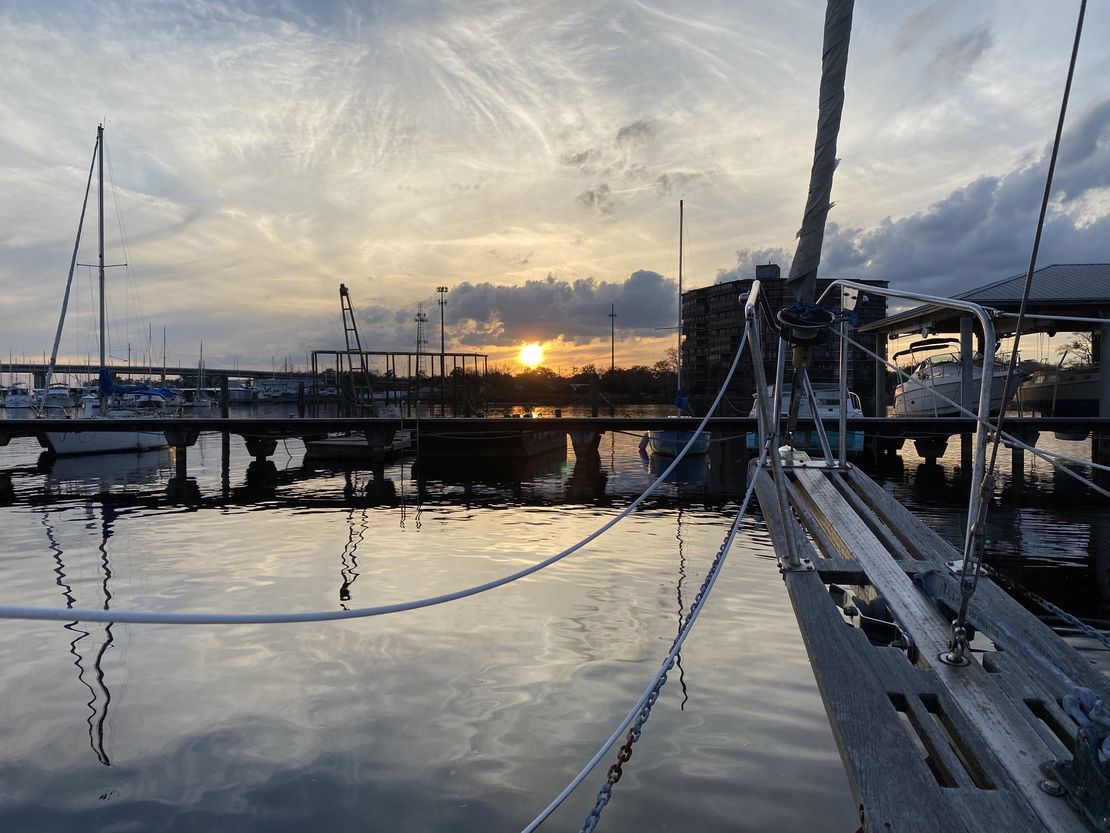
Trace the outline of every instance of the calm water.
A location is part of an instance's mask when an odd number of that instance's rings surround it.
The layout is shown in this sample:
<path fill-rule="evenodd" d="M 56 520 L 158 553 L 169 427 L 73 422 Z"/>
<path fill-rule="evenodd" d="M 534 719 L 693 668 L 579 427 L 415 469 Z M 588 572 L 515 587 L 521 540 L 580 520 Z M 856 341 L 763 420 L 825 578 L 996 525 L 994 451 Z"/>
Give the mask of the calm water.
<path fill-rule="evenodd" d="M 730 524 L 744 486 L 741 447 L 720 442 L 707 462 L 690 462 L 636 513 L 587 549 L 532 578 L 474 598 L 423 611 L 316 626 L 193 627 L 0 622 L 0 829 L 23 831 L 519 830 L 557 793 L 611 731 L 658 667 Z M 174 466 L 170 452 L 40 462 L 35 441 L 17 440 L 0 449 L 0 548 L 5 601 L 35 605 L 252 612 L 360 607 L 441 593 L 503 575 L 560 550 L 620 511 L 657 473 L 631 435 L 605 435 L 599 465 L 576 464 L 572 450 L 515 471 L 478 466 L 422 471 L 408 459 L 387 466 L 383 483 L 366 473 L 305 466 L 300 442 L 280 443 L 271 464 L 255 464 L 233 436 L 225 472 L 219 435 L 204 435 L 188 457 L 196 489 L 185 505 L 166 492 Z M 603 816 L 600 830 L 853 831 L 859 822 L 759 513 L 753 513 Z M 1070 610 L 1103 620 L 1110 595 L 1110 525 L 1102 501 L 1028 457 L 1023 486 L 1006 471 L 990 521 L 994 562 Z M 959 538 L 966 492 L 956 449 L 936 467 L 925 467 L 908 447 L 903 461 L 878 478 L 944 536 Z M 577 831 L 609 764 L 605 763 L 543 828 Z M 1086 456 L 1086 443 L 1057 443 L 1048 437 L 1040 444 Z"/>

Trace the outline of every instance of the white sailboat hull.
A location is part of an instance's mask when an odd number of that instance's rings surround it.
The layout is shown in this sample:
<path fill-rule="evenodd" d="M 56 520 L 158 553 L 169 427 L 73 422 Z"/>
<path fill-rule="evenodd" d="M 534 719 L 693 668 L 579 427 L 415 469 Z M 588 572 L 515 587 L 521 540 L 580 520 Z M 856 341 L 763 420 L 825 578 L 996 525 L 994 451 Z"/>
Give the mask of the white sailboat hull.
<path fill-rule="evenodd" d="M 168 445 L 164 434 L 160 432 L 151 432 L 131 431 L 121 432 L 111 431 L 82 430 L 65 432 L 45 432 L 45 439 L 51 451 L 60 456 L 108 453 L 117 452 L 132 452 L 163 448 Z"/>
<path fill-rule="evenodd" d="M 649 445 L 653 454 L 671 457 L 677 456 L 688 443 L 693 435 L 692 431 L 670 430 L 656 430 L 649 432 Z M 687 455 L 703 455 L 707 453 L 709 448 L 710 438 L 708 432 L 703 432 L 697 436 Z"/>

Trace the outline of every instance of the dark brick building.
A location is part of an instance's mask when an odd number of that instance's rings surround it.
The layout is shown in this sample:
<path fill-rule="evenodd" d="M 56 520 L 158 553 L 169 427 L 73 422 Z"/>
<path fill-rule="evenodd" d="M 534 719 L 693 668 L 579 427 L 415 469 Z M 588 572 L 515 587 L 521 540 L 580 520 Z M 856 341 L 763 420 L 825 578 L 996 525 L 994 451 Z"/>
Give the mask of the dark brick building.
<path fill-rule="evenodd" d="M 716 394 L 730 366 L 740 341 L 744 325 L 744 304 L 754 279 L 742 279 L 684 292 L 682 298 L 683 340 L 683 381 L 697 413 L 703 413 Z M 876 396 L 882 397 L 884 378 L 873 359 L 849 345 L 848 366 L 849 389 L 858 394 L 868 415 L 879 413 L 886 406 L 883 400 L 876 411 Z M 719 415 L 746 415 L 754 402 L 754 371 L 747 347 L 720 408 Z M 831 333 L 827 343 L 814 348 L 810 377 L 814 384 L 837 382 L 838 341 Z M 770 308 L 776 311 L 794 301 L 777 265 L 757 267 L 757 275 Z M 857 306 L 862 325 L 886 317 L 886 298 L 868 295 Z M 761 315 L 761 333 L 768 383 L 773 380 L 777 339 Z M 852 333 L 851 337 L 882 355 L 886 356 L 885 337 Z M 833 279 L 817 279 L 817 296 L 828 287 Z M 878 287 L 887 287 L 887 281 L 864 281 Z M 789 382 L 792 376 L 788 357 L 786 377 Z"/>

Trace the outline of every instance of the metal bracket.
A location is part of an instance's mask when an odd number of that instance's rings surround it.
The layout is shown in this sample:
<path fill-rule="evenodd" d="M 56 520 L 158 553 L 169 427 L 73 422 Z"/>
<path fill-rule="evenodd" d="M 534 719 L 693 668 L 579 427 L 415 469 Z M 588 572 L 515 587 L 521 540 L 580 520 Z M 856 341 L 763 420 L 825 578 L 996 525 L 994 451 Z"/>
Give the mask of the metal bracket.
<path fill-rule="evenodd" d="M 945 562 L 946 566 L 954 575 L 959 576 L 963 575 L 964 562 L 961 558 L 960 560 L 947 561 Z"/>
<path fill-rule="evenodd" d="M 816 570 L 815 566 L 809 558 L 800 558 L 799 563 L 795 566 L 791 566 L 781 559 L 779 561 L 779 566 L 780 572 L 807 572 Z"/>
<path fill-rule="evenodd" d="M 1097 740 L 1084 728 L 1079 729 L 1072 761 L 1055 761 L 1046 765 L 1044 769 L 1049 778 L 1059 784 L 1062 788 L 1067 800 L 1097 833 L 1110 833 L 1110 779 L 1107 766 L 1100 761 Z"/>

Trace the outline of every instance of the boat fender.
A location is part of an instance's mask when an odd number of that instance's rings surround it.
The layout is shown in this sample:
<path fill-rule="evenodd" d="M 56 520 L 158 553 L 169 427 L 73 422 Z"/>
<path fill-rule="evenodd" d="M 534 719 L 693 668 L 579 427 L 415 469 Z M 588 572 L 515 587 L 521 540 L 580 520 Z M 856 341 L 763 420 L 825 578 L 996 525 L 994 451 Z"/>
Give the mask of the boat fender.
<path fill-rule="evenodd" d="M 648 433 L 644 433 L 641 438 L 639 445 L 639 451 L 644 452 L 647 448 L 650 441 Z"/>

